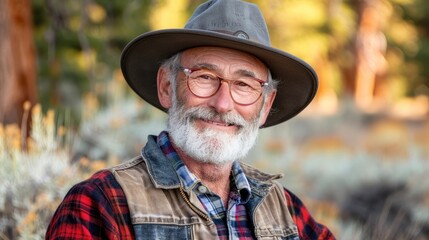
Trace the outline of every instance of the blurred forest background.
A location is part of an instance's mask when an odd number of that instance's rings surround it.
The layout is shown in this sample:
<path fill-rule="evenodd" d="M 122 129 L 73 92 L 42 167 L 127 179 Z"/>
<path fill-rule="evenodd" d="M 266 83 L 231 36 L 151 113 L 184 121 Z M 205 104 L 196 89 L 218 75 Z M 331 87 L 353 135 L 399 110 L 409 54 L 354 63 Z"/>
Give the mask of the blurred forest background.
<path fill-rule="evenodd" d="M 271 173 L 284 173 L 282 183 L 301 197 L 317 219 L 331 228 L 339 239 L 429 239 L 429 110 L 429 6 L 425 0 L 254 0 L 263 12 L 270 30 L 272 45 L 302 58 L 315 67 L 321 84 L 315 100 L 300 116 L 278 126 L 262 130 L 259 142 L 246 161 Z M 129 90 L 121 74 L 119 63 L 121 51 L 130 40 L 147 31 L 166 28 L 182 28 L 190 15 L 202 0 L 0 0 L 0 239 L 42 239 L 51 216 L 69 188 L 99 169 L 119 163 L 136 155 L 145 143 L 147 134 L 158 134 L 165 125 L 165 114 L 151 107 Z"/>

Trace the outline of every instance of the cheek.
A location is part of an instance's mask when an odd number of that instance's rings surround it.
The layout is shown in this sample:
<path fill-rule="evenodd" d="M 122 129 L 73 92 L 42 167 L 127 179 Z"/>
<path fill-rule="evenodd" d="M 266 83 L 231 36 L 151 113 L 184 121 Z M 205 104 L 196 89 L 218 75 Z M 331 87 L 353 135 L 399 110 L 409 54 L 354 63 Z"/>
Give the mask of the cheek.
<path fill-rule="evenodd" d="M 185 82 L 185 84 L 180 84 L 177 89 L 176 94 L 176 99 L 174 99 L 174 101 L 178 100 L 179 105 L 186 106 L 186 107 L 200 105 L 201 103 L 204 99 L 199 98 L 193 95 L 188 89 Z"/>
<path fill-rule="evenodd" d="M 203 106 L 207 106 L 207 101 L 208 103 L 209 98 L 202 98 L 198 97 L 191 93 L 186 84 L 185 82 L 184 84 L 180 84 L 177 90 L 177 99 L 179 102 L 181 104 L 187 107 Z"/>
<path fill-rule="evenodd" d="M 259 102 L 249 106 L 242 106 L 236 105 L 236 109 L 237 113 L 241 115 L 245 120 L 249 122 L 253 122 L 255 119 L 259 118 L 261 112 L 262 106 L 262 102 Z"/>

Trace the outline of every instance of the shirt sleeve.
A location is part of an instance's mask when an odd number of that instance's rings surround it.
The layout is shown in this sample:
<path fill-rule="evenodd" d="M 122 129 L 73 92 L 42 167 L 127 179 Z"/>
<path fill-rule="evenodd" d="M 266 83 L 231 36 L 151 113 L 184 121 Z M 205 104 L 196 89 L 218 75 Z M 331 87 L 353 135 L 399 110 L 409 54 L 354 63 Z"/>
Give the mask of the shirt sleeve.
<path fill-rule="evenodd" d="M 310 214 L 308 210 L 299 198 L 291 192 L 284 188 L 285 196 L 286 194 L 287 203 L 288 207 L 294 221 L 298 228 L 300 240 L 334 240 L 336 239 L 330 230 L 325 226 L 315 221 L 315 220 Z"/>
<path fill-rule="evenodd" d="M 91 178 L 72 187 L 68 192 L 52 218 L 47 230 L 46 239 L 126 239 L 131 238 L 132 234 L 131 223 L 125 196 L 120 186 L 116 181 L 109 171 L 104 171 L 96 174 Z"/>

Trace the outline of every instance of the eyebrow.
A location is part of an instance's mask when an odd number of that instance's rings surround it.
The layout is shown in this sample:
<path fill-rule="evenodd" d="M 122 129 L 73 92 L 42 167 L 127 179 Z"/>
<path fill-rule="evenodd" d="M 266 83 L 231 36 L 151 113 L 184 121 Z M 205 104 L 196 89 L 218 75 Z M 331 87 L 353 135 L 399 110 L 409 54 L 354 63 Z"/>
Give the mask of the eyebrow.
<path fill-rule="evenodd" d="M 213 64 L 207 63 L 200 63 L 193 65 L 192 69 L 193 68 L 203 68 L 209 70 L 215 71 L 216 72 L 220 72 L 220 68 L 217 66 Z M 254 72 L 244 69 L 240 69 L 234 72 L 234 74 L 237 74 L 243 76 L 256 78 L 256 76 Z"/>

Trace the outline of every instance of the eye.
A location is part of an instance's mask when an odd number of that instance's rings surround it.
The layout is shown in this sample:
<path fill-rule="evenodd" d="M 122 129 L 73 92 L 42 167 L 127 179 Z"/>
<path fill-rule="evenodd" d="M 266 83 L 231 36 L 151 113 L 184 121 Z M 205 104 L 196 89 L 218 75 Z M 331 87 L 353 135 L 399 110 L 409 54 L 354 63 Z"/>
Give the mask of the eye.
<path fill-rule="evenodd" d="M 213 75 L 205 74 L 201 75 L 199 75 L 198 78 L 206 80 L 217 80 L 217 77 Z"/>
<path fill-rule="evenodd" d="M 217 81 L 218 79 L 218 77 L 214 74 L 210 72 L 202 70 L 201 70 L 194 72 L 191 76 L 192 78 L 203 81 Z"/>
<path fill-rule="evenodd" d="M 257 89 L 258 87 L 258 85 L 256 81 L 250 79 L 247 79 L 243 80 L 238 80 L 234 81 L 234 86 L 238 89 L 244 91 L 252 91 Z"/>
<path fill-rule="evenodd" d="M 247 82 L 240 81 L 236 81 L 235 84 L 236 85 L 240 87 L 250 87 L 249 84 L 245 83 Z"/>

